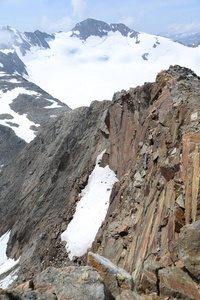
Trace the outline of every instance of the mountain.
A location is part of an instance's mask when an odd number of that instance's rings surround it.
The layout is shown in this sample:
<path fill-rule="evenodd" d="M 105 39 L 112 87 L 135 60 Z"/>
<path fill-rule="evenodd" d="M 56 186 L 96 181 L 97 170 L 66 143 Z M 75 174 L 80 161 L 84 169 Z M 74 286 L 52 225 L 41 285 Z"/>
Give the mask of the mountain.
<path fill-rule="evenodd" d="M 169 39 L 140 32 L 135 31 L 122 24 L 110 24 L 100 21 L 92 19 L 88 19 L 77 24 L 71 31 L 55 33 L 53 38 L 48 41 L 49 48 L 43 48 L 33 47 L 25 55 L 21 55 L 20 58 L 26 66 L 29 75 L 29 79 L 52 95 L 73 108 L 84 105 L 88 105 L 94 100 L 102 100 L 106 99 L 111 100 L 114 92 L 121 89 L 127 89 L 131 86 L 135 87 L 149 81 L 154 81 L 157 73 L 162 69 L 166 69 L 171 65 L 177 64 L 192 69 L 198 74 L 200 74 L 199 65 L 200 54 L 197 48 L 190 48 L 174 42 Z M 19 55 L 20 51 L 16 46 L 16 50 Z"/>
<path fill-rule="evenodd" d="M 61 32 L 49 35 L 38 31 L 31 33 L 21 33 L 14 29 L 8 27 L 3 29 L 9 37 L 2 42 L 2 51 L 9 51 L 4 48 L 11 49 L 23 66 L 23 67 L 14 70 L 23 76 L 27 73 L 29 77 L 24 77 L 35 83 L 54 97 L 62 101 L 72 108 L 90 104 L 94 100 L 112 99 L 112 95 L 116 90 L 127 89 L 131 86 L 135 87 L 149 81 L 154 81 L 157 73 L 162 69 L 166 69 L 171 65 L 177 64 L 192 69 L 199 75 L 200 73 L 198 61 L 200 57 L 198 48 L 187 47 L 179 43 L 163 37 L 151 35 L 133 30 L 123 24 L 112 24 L 92 19 L 87 19 L 77 24 L 70 32 Z M 5 65 L 0 56 L 0 64 Z M 6 66 L 3 71 L 10 72 Z"/>
<path fill-rule="evenodd" d="M 112 101 L 94 102 L 88 107 L 82 107 L 65 113 L 42 130 L 22 151 L 16 159 L 2 169 L 0 175 L 0 244 L 2 251 L 0 269 L 0 284 L 5 290 L 1 291 L 3 300 L 14 297 L 18 299 L 64 299 L 72 297 L 76 299 L 160 299 L 168 298 L 181 299 L 200 299 L 199 286 L 199 235 L 200 231 L 199 208 L 199 143 L 200 79 L 192 70 L 175 65 L 158 74 L 154 83 L 147 83 L 127 91 L 115 92 Z M 99 219 L 99 201 L 105 204 L 107 213 L 95 233 L 93 224 Z M 87 238 L 94 234 L 93 240 L 88 250 L 79 237 L 79 231 L 87 233 Z M 117 177 L 108 188 L 109 177 L 115 177 L 113 172 Z M 11 282 L 16 289 L 5 289 Z M 83 253 L 77 254 L 76 250 L 83 249 Z M 99 198 L 96 203 L 95 190 Z"/>
<path fill-rule="evenodd" d="M 182 43 L 183 45 L 191 47 L 198 47 L 200 39 L 200 33 L 185 33 L 187 32 L 178 33 L 170 32 L 160 33 L 159 35 L 170 39 L 176 42 Z"/>
<path fill-rule="evenodd" d="M 126 37 L 130 36 L 131 38 L 135 38 L 138 36 L 138 32 L 135 31 L 127 27 L 126 25 L 122 24 L 108 24 L 105 22 L 89 18 L 81 22 L 76 24 L 76 25 L 72 30 L 71 38 L 72 37 L 77 37 L 82 40 L 86 40 L 91 36 L 103 37 L 107 37 L 110 32 L 114 32 L 113 33 L 117 32 L 121 34 L 122 36 Z"/>
<path fill-rule="evenodd" d="M 1 71 L 0 74 L 0 138 L 1 141 L 0 146 L 0 165 L 7 163 L 15 157 L 22 149 L 29 142 L 35 137 L 39 129 L 39 127 L 44 125 L 65 112 L 69 110 L 68 106 L 57 99 L 54 98 L 50 95 L 34 84 L 29 82 L 22 77 L 16 74 L 12 74 Z"/>
<path fill-rule="evenodd" d="M 10 49 L 13 50 L 19 49 L 19 52 L 24 56 L 29 50 L 30 52 L 32 47 L 45 48 L 49 48 L 48 40 L 49 41 L 55 38 L 54 37 L 54 36 L 37 30 L 34 32 L 27 32 L 21 33 L 17 30 L 8 26 L 1 29 L 0 30 L 0 50 Z"/>

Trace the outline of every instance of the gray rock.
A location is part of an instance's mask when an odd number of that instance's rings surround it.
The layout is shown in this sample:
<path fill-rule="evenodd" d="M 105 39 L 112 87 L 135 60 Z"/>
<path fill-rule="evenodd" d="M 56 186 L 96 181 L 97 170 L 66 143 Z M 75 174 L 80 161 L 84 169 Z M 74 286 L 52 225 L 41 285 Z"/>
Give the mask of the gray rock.
<path fill-rule="evenodd" d="M 101 278 L 96 271 L 91 268 L 86 266 L 87 267 L 72 267 L 57 269 L 51 267 L 47 268 L 44 272 L 37 276 L 36 281 L 35 287 L 39 292 L 52 294 L 53 293 L 56 295 L 58 300 L 65 300 L 69 299 L 78 300 L 105 300 L 104 290 L 104 286 Z"/>
<path fill-rule="evenodd" d="M 0 76 L 0 91 L 6 93 L 13 90 L 17 88 L 24 88 L 24 93 L 22 92 L 11 102 L 10 107 L 13 113 L 17 113 L 21 115 L 25 114 L 30 121 L 34 122 L 38 126 L 32 126 L 31 128 L 34 132 L 38 132 L 39 126 L 48 126 L 47 123 L 52 122 L 52 116 L 58 116 L 70 110 L 68 106 L 57 99 L 54 98 L 36 85 L 26 80 L 22 77 L 18 75 L 14 75 L 7 73 Z M 12 113 L 9 108 L 8 113 L 0 114 L 0 120 L 5 120 L 6 124 L 4 125 L 0 125 L 0 165 L 9 163 L 25 146 L 27 143 L 16 135 L 16 134 L 12 129 L 20 125 L 12 121 L 13 119 Z M 31 95 L 27 95 L 26 92 L 35 92 Z M 51 107 L 53 103 L 58 105 L 52 108 Z M 3 96 L 1 100 L 3 102 Z"/>
<path fill-rule="evenodd" d="M 129 34 L 131 38 L 137 38 L 139 33 L 129 28 L 123 24 L 108 24 L 105 22 L 89 18 L 77 24 L 76 25 L 72 30 L 72 36 L 80 38 L 82 40 L 86 40 L 88 37 L 93 36 L 103 37 L 108 35 L 108 32 L 114 32 L 118 31 L 124 36 L 128 36 Z"/>
<path fill-rule="evenodd" d="M 133 290 L 133 279 L 131 275 L 129 273 L 113 264 L 113 263 L 104 257 L 97 254 L 90 252 L 89 251 L 88 256 L 88 264 L 90 265 L 100 274 L 104 281 L 106 288 L 110 294 L 114 297 L 115 297 L 120 294 L 121 291 L 126 290 Z"/>
<path fill-rule="evenodd" d="M 39 292 L 30 290 L 25 290 L 27 291 L 10 291 L 5 293 L 5 295 L 1 296 L 0 295 L 0 300 L 57 300 L 57 299 L 56 295 L 50 294 L 40 294 Z"/>

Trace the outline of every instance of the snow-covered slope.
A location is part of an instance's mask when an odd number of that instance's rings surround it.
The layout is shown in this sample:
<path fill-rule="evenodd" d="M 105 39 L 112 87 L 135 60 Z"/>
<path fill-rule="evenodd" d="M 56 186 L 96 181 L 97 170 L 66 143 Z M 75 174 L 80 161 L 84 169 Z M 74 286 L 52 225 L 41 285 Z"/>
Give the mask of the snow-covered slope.
<path fill-rule="evenodd" d="M 73 108 L 83 105 L 88 105 L 93 100 L 111 99 L 113 94 L 117 90 L 126 89 L 142 84 L 147 81 L 154 81 L 157 73 L 163 69 L 167 69 L 169 65 L 178 64 L 192 69 L 200 76 L 200 65 L 197 63 L 200 59 L 200 48 L 193 49 L 174 42 L 166 38 L 151 35 L 144 33 L 139 33 L 129 30 L 122 31 L 119 27 L 114 26 L 102 27 L 102 22 L 93 20 L 92 25 L 96 24 L 96 29 L 92 31 L 92 35 L 86 36 L 87 26 L 91 26 L 90 22 L 83 21 L 71 31 L 56 33 L 55 38 L 49 41 L 50 48 L 38 50 L 31 57 L 30 53 L 21 58 L 25 62 L 31 80 L 40 86 L 54 96 L 66 103 Z M 90 33 L 91 28 L 87 27 Z"/>
<path fill-rule="evenodd" d="M 36 30 L 34 33 L 21 33 L 14 29 L 7 27 L 1 30 L 0 35 L 0 49 L 10 48 L 13 49 L 26 66 L 26 69 L 29 75 L 29 80 L 35 83 L 52 95 L 73 108 L 84 105 L 89 105 L 91 101 L 95 100 L 112 99 L 112 94 L 118 90 L 127 89 L 140 85 L 147 81 L 154 81 L 157 73 L 162 69 L 166 69 L 171 65 L 177 64 L 192 69 L 200 76 L 200 67 L 198 63 L 200 59 L 200 51 L 199 47 L 195 48 L 187 47 L 181 44 L 166 38 L 137 32 L 129 28 L 123 24 L 110 24 L 92 19 L 88 19 L 79 23 L 70 32 L 60 32 L 53 35 L 49 35 Z M 1 36 L 6 33 L 7 38 L 6 42 L 1 44 Z M 0 69 L 3 64 L 0 56 Z"/>

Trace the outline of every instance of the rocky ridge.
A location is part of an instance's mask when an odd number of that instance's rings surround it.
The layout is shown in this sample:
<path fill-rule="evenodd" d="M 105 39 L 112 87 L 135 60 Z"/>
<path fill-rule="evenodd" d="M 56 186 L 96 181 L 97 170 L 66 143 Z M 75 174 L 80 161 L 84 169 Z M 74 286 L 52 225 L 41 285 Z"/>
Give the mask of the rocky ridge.
<path fill-rule="evenodd" d="M 18 47 L 20 52 L 23 56 L 27 53 L 26 52 L 31 50 L 31 47 L 35 46 L 41 48 L 45 48 L 45 49 L 49 48 L 49 46 L 48 41 L 54 39 L 54 36 L 41 31 L 37 30 L 33 32 L 26 32 L 22 33 L 15 29 L 8 26 L 0 29 L 0 50 L 10 49 L 15 51 Z"/>
<path fill-rule="evenodd" d="M 125 25 L 123 24 L 109 24 L 105 22 L 89 18 L 77 24 L 76 25 L 72 30 L 72 32 L 71 36 L 80 38 L 82 40 L 86 40 L 88 37 L 93 36 L 104 37 L 108 36 L 109 31 L 110 32 L 115 32 L 117 31 L 121 33 L 125 37 L 129 36 L 133 38 L 137 38 L 139 33 L 131 29 Z"/>
<path fill-rule="evenodd" d="M 199 208 L 199 147 L 200 79 L 191 70 L 172 65 L 168 70 L 159 73 L 155 83 L 147 83 L 141 87 L 119 92 L 114 95 L 113 101 L 93 102 L 89 108 L 83 107 L 67 113 L 51 124 L 47 132 L 41 132 L 22 152 L 18 159 L 4 168 L 0 175 L 0 216 L 1 220 L 0 235 L 11 229 L 7 251 L 7 255 L 12 258 L 20 258 L 17 284 L 32 279 L 19 291 L 2 291 L 2 299 L 8 299 L 5 293 L 18 293 L 20 299 L 25 299 L 24 292 L 35 293 L 56 295 L 57 299 L 72 299 L 61 294 L 63 289 L 58 286 L 59 279 L 52 283 L 57 277 L 67 278 L 71 268 L 83 268 L 77 270 L 80 293 L 75 295 L 73 299 L 82 299 L 82 288 L 95 270 L 100 290 L 104 285 L 104 293 L 101 289 L 102 299 L 200 299 L 199 238 L 200 231 Z M 74 257 L 73 262 L 69 260 L 60 236 L 72 218 L 80 192 L 87 183 L 88 176 L 94 167 L 96 157 L 103 149 L 107 149 L 101 161 L 101 166 L 109 165 L 116 173 L 119 180 L 113 188 L 106 218 L 101 227 L 92 246 L 92 252 L 81 258 Z M 88 260 L 91 270 L 86 266 L 66 267 L 70 265 L 86 265 Z M 86 297 L 94 297 L 95 292 L 90 290 Z M 56 274 L 53 278 L 48 274 Z M 30 282 L 33 282 L 30 292 Z"/>

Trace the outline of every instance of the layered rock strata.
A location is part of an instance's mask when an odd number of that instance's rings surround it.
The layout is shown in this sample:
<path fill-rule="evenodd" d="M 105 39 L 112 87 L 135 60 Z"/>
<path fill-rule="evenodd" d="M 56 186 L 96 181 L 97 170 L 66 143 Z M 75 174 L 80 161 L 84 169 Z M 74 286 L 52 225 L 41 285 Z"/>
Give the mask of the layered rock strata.
<path fill-rule="evenodd" d="M 200 242 L 192 235 L 186 235 L 186 232 L 192 230 L 184 225 L 198 227 L 199 213 L 199 150 L 200 128 L 199 124 L 200 100 L 200 87 L 199 78 L 190 70 L 175 66 L 159 74 L 154 84 L 148 83 L 141 87 L 115 94 L 111 108 L 108 113 L 106 121 L 109 128 L 109 145 L 107 149 L 109 165 L 116 173 L 120 180 L 115 186 L 111 195 L 109 211 L 93 245 L 93 251 L 104 256 L 133 275 L 136 289 L 147 294 L 156 293 L 163 298 L 167 296 L 184 299 L 200 299 L 198 288 L 199 278 L 198 268 L 199 264 L 199 250 Z M 178 254 L 175 256 L 174 243 L 178 244 Z M 191 257 L 192 267 L 189 266 L 188 257 Z M 153 262 L 157 266 L 150 267 Z M 198 229 L 196 235 L 200 235 Z M 192 245 L 191 248 L 185 245 Z"/>

